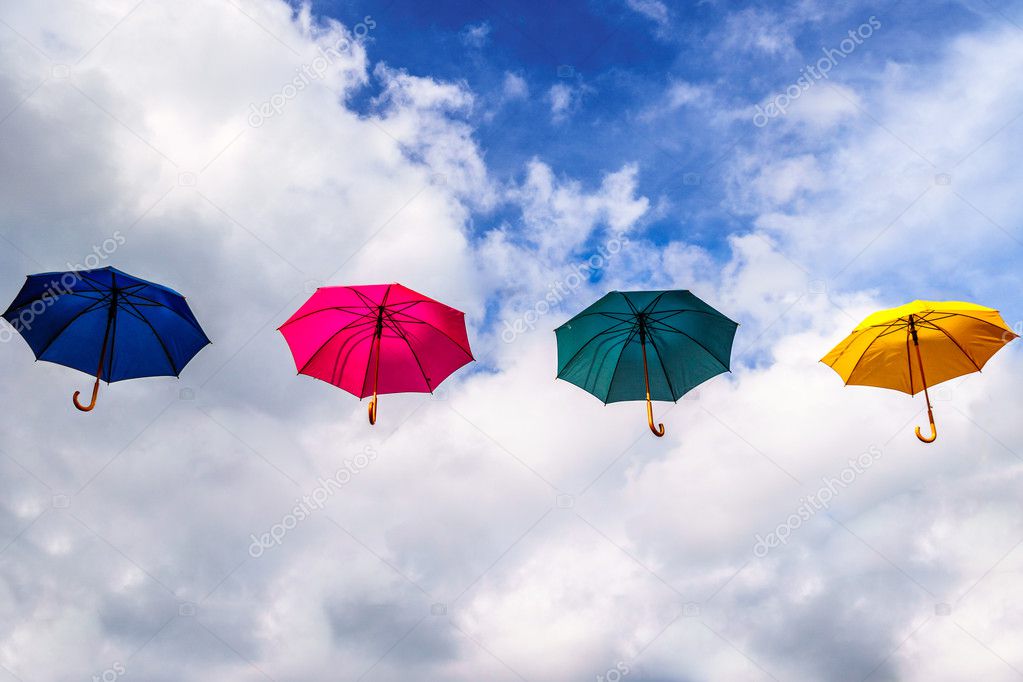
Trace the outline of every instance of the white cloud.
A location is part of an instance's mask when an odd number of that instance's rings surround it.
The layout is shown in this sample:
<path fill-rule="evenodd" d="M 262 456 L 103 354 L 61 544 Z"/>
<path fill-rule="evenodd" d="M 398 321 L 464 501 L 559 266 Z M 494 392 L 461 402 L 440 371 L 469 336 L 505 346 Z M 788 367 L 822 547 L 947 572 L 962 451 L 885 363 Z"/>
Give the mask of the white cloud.
<path fill-rule="evenodd" d="M 523 99 L 528 97 L 529 91 L 528 85 L 525 79 L 521 76 L 515 73 L 507 72 L 503 82 L 502 92 L 506 100 Z"/>
<path fill-rule="evenodd" d="M 126 231 L 115 265 L 181 289 L 215 341 L 188 366 L 180 382 L 157 379 L 103 386 L 97 411 L 85 417 L 69 409 L 69 393 L 89 378 L 32 359 L 17 339 L 0 353 L 8 396 L 0 458 L 0 664 L 22 679 L 86 679 L 122 662 L 133 678 L 151 680 L 335 679 L 338 669 L 383 680 L 587 679 L 627 661 L 633 679 L 797 679 L 896 679 L 1002 679 L 1023 665 L 1016 643 L 1023 623 L 1015 604 L 1021 512 L 1016 347 L 998 354 L 982 375 L 949 384 L 938 394 L 939 442 L 925 449 L 910 434 L 922 402 L 879 390 L 848 388 L 816 360 L 869 310 L 894 301 L 872 289 L 907 275 L 906 254 L 914 255 L 917 284 L 949 269 L 962 289 L 993 301 L 1017 280 L 985 263 L 1014 258 L 1016 248 L 956 196 L 934 195 L 873 246 L 851 283 L 828 280 L 828 295 L 808 285 L 846 262 L 945 168 L 953 189 L 1007 229 L 1018 222 L 1017 147 L 1019 41 L 1008 32 L 959 41 L 932 67 L 892 66 L 879 83 L 856 88 L 857 103 L 879 121 L 842 113 L 843 126 L 770 126 L 735 162 L 729 209 L 752 215 L 757 229 L 728 237 L 726 259 L 687 243 L 684 225 L 670 243 L 651 243 L 642 230 L 652 208 L 639 189 L 640 166 L 610 168 L 592 185 L 567 177 L 539 157 L 510 188 L 493 182 L 468 120 L 477 100 L 467 88 L 372 63 L 358 44 L 257 128 L 249 126 L 250 104 L 266 102 L 324 49 L 348 34 L 282 2 L 141 4 L 66 77 L 40 81 L 53 65 L 24 39 L 68 64 L 89 50 L 133 4 L 12 5 L 4 17 L 23 37 L 0 30 L 0 100 L 12 114 L 0 125 L 0 223 L 11 246 L 0 251 L 6 297 L 12 298 L 24 275 L 80 259 L 117 228 Z M 310 284 L 397 280 L 466 310 L 480 367 L 454 375 L 439 396 L 383 396 L 377 427 L 366 426 L 364 405 L 326 384 L 297 377 L 276 326 L 306 297 Z M 686 287 L 741 322 L 732 371 L 656 414 L 669 428 L 663 442 L 648 436 L 640 402 L 606 407 L 554 375 L 553 327 L 609 288 Z M 881 460 L 767 558 L 752 556 L 753 537 L 782 523 L 803 497 L 873 444 L 883 449 Z M 380 457 L 264 557 L 249 557 L 250 536 L 279 521 L 299 497 L 368 445 Z M 500 341 L 500 322 L 532 306 L 567 269 L 620 232 L 629 242 L 603 268 L 512 344 Z M 509 221 L 471 237 L 470 220 L 498 203 L 511 207 Z M 349 95 L 374 78 L 383 92 L 364 115 L 346 108 Z"/>
<path fill-rule="evenodd" d="M 464 27 L 460 35 L 463 44 L 478 49 L 483 47 L 488 43 L 492 28 L 489 22 L 485 21 L 474 24 L 470 24 Z"/>
<path fill-rule="evenodd" d="M 548 90 L 546 98 L 550 105 L 551 117 L 553 122 L 558 123 L 564 122 L 571 117 L 573 113 L 579 109 L 583 97 L 592 91 L 591 87 L 583 84 L 577 85 L 571 85 L 564 83 L 557 83 Z"/>
<path fill-rule="evenodd" d="M 794 37 L 791 27 L 786 19 L 769 10 L 754 8 L 747 8 L 729 15 L 725 27 L 724 43 L 727 48 L 753 52 L 761 52 L 771 55 L 791 54 L 795 52 Z"/>
<path fill-rule="evenodd" d="M 708 105 L 712 100 L 712 92 L 706 87 L 683 81 L 672 81 L 668 87 L 661 101 L 646 109 L 639 114 L 640 121 L 650 121 L 659 117 L 672 114 L 688 106 Z"/>
<path fill-rule="evenodd" d="M 667 6 L 659 0 L 626 0 L 626 3 L 629 8 L 639 13 L 653 21 L 661 27 L 667 27 L 670 22 L 669 14 Z"/>

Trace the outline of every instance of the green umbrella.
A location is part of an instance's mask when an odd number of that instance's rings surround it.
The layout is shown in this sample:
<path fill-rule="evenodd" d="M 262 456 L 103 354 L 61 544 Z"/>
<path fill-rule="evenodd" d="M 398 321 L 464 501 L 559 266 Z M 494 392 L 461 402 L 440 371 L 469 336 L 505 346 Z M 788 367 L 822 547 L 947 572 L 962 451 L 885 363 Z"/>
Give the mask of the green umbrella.
<path fill-rule="evenodd" d="M 651 400 L 677 400 L 694 387 L 719 374 L 728 371 L 732 344 L 737 324 L 686 290 L 610 292 L 556 330 L 558 349 L 558 377 L 582 388 L 606 403 L 646 399 L 649 427 L 656 436 L 664 436 L 663 424 L 654 425 Z"/>

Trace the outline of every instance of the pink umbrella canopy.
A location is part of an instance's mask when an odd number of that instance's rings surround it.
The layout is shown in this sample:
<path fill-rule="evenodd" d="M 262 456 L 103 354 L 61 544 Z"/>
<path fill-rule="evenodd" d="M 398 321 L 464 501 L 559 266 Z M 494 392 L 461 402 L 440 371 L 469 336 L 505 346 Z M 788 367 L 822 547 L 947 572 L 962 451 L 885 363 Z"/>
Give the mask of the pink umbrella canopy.
<path fill-rule="evenodd" d="M 370 422 L 375 424 L 377 394 L 409 392 L 431 392 L 453 372 L 473 360 L 464 322 L 464 313 L 398 284 L 378 285 L 321 287 L 279 328 L 292 352 L 298 372 L 335 385 L 361 398 L 373 395 L 369 408 Z"/>

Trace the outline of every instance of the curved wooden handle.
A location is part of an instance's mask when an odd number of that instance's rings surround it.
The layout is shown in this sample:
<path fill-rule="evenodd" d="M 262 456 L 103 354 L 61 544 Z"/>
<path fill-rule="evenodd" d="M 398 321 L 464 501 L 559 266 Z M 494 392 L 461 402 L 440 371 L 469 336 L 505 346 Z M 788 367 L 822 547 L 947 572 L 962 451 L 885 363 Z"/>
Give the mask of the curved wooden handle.
<path fill-rule="evenodd" d="M 653 417 L 651 400 L 647 399 L 647 408 L 648 426 L 655 436 L 659 437 L 663 437 L 665 433 L 665 429 L 663 423 L 658 423 L 655 428 Z"/>
<path fill-rule="evenodd" d="M 375 425 L 377 412 L 377 397 L 378 396 L 374 395 L 369 404 L 368 409 L 369 424 Z"/>
<path fill-rule="evenodd" d="M 94 385 L 91 398 L 91 402 L 86 406 L 84 406 L 79 402 L 80 391 L 75 391 L 73 395 L 73 402 L 76 408 L 81 411 L 86 412 L 93 410 L 96 404 L 98 395 L 100 381 L 97 379 Z"/>
<path fill-rule="evenodd" d="M 931 411 L 928 409 L 928 415 L 930 423 L 931 434 L 929 438 L 922 435 L 921 429 L 918 425 L 915 429 L 915 434 L 919 440 L 925 443 L 932 443 L 936 438 L 936 426 Z"/>

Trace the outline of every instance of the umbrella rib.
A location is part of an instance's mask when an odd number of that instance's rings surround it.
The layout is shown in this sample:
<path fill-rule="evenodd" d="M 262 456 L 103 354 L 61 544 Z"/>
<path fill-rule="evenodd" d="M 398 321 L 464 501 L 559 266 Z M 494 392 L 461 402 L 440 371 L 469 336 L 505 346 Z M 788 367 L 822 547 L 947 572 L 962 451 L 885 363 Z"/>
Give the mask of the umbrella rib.
<path fill-rule="evenodd" d="M 648 314 L 651 312 L 655 312 L 654 310 L 655 306 L 660 302 L 660 300 L 669 292 L 666 290 L 659 293 L 648 305 L 644 307 L 642 312 Z"/>
<path fill-rule="evenodd" d="M 431 386 L 432 377 L 427 377 L 427 375 L 418 356 L 403 330 L 402 330 L 389 319 L 392 324 L 392 329 L 398 336 L 408 346 L 409 350 L 416 362 L 423 377 L 432 395 L 433 392 L 433 386 Z M 385 309 L 384 316 L 389 318 L 389 314 Z"/>
<path fill-rule="evenodd" d="M 718 311 L 708 311 L 692 309 L 670 309 L 668 310 L 659 310 L 647 314 L 651 317 L 661 315 L 654 318 L 658 321 L 662 321 L 676 315 L 688 313 L 705 315 L 709 317 L 729 319 Z"/>
<path fill-rule="evenodd" d="M 664 317 L 670 317 L 676 314 L 689 313 L 699 314 L 719 318 L 724 316 L 717 312 L 692 309 L 668 309 L 655 311 L 649 314 L 668 314 Z M 585 312 L 575 315 L 572 320 L 590 316 L 598 315 L 608 317 L 612 319 L 620 319 L 616 315 L 623 316 L 629 318 L 634 318 L 636 313 L 628 312 L 613 312 L 596 311 L 592 312 Z"/>
<path fill-rule="evenodd" d="M 652 334 L 648 334 L 652 346 L 656 355 L 669 389 L 676 402 L 675 393 L 671 380 L 667 373 L 663 359 Z"/>
<path fill-rule="evenodd" d="M 641 312 L 635 306 L 624 292 L 618 292 L 629 307 L 635 317 Z"/>
<path fill-rule="evenodd" d="M 622 346 L 622 349 L 616 361 L 615 367 L 608 383 L 608 389 L 603 401 L 606 406 L 607 403 L 607 398 L 610 397 L 610 392 L 613 385 L 616 374 L 620 367 L 622 357 L 629 344 L 638 332 L 640 326 L 636 325 L 636 327 L 630 330 L 629 336 L 625 340 Z"/>
<path fill-rule="evenodd" d="M 365 302 L 367 308 L 377 308 L 381 306 L 385 306 L 392 285 L 388 284 L 385 289 L 383 299 L 379 302 L 375 302 L 360 290 L 355 287 L 350 286 L 346 288 L 356 294 L 359 298 Z"/>
<path fill-rule="evenodd" d="M 849 373 L 848 378 L 843 384 L 848 385 L 851 380 L 853 375 L 859 366 L 866 354 L 870 349 L 878 340 L 883 334 L 883 332 L 877 335 L 864 349 Z M 894 321 L 888 325 L 888 329 L 889 329 L 899 322 L 901 318 L 897 319 L 899 320 Z"/>
<path fill-rule="evenodd" d="M 956 316 L 959 316 L 968 318 L 995 328 L 1005 332 L 1005 330 L 1003 327 L 991 322 L 974 316 L 961 313 L 952 313 Z"/>
<path fill-rule="evenodd" d="M 56 295 L 56 298 L 61 298 L 67 296 L 75 296 L 95 301 L 103 301 L 108 295 L 108 290 L 102 290 L 97 288 L 90 283 L 93 289 L 85 292 L 80 292 L 72 290 L 62 293 Z M 10 314 L 29 306 L 36 301 L 40 300 L 41 296 L 35 296 L 21 305 L 9 308 L 3 315 Z M 94 294 L 94 293 L 101 297 L 97 299 L 85 294 Z M 55 283 L 51 280 L 51 285 Z"/>
<path fill-rule="evenodd" d="M 968 352 L 945 330 L 932 322 L 927 322 L 930 326 L 939 331 L 947 337 L 967 359 L 971 362 L 978 372 L 982 371 L 981 368 Z"/>
<path fill-rule="evenodd" d="M 139 311 L 135 309 L 142 321 L 150 330 L 164 352 L 166 358 L 175 376 L 179 376 L 180 372 L 173 360 L 171 355 L 163 340 L 150 321 Z M 127 305 L 134 307 L 134 305 L 131 301 L 126 299 Z"/>
<path fill-rule="evenodd" d="M 910 396 L 915 395 L 913 379 L 912 358 L 912 354 L 910 348 L 911 333 L 907 324 L 907 332 L 905 337 L 906 347 L 906 356 L 910 387 Z"/>
<path fill-rule="evenodd" d="M 117 325 L 117 319 L 116 310 L 118 309 L 116 291 L 112 295 L 112 304 L 114 309 L 110 323 L 112 327 L 110 339 L 109 362 L 106 363 L 107 384 L 109 387 L 113 375 L 114 349 L 116 341 Z M 101 348 L 101 354 L 104 352 Z"/>
<path fill-rule="evenodd" d="M 592 312 L 584 312 L 576 315 L 568 322 L 581 318 L 597 315 L 620 321 L 626 321 L 635 317 L 635 314 L 631 312 L 613 312 L 596 311 Z M 615 315 L 623 317 L 627 319 L 620 319 Z"/>
<path fill-rule="evenodd" d="M 127 307 L 127 304 L 120 304 L 120 302 L 117 306 L 119 310 L 120 310 L 132 317 L 136 319 L 142 320 L 141 311 L 137 310 L 137 309 L 133 303 L 133 308 Z"/>
<path fill-rule="evenodd" d="M 375 320 L 376 315 L 372 313 L 364 306 L 328 306 L 308 312 L 298 317 L 293 317 L 281 325 L 277 330 L 281 330 L 285 327 L 291 324 L 307 318 L 319 313 L 330 311 L 339 311 L 365 318 L 372 318 Z M 355 312 L 356 310 L 367 311 L 362 313 Z"/>
<path fill-rule="evenodd" d="M 317 355 L 339 335 L 345 331 L 360 323 L 365 324 L 365 321 L 357 320 L 347 324 L 334 332 L 317 348 L 303 366 L 298 371 L 299 374 L 303 374 L 310 364 L 315 360 Z"/>
<path fill-rule="evenodd" d="M 619 330 L 614 328 L 626 323 L 628 322 L 622 322 L 597 333 L 590 337 L 565 363 L 562 370 L 559 371 L 557 376 L 560 377 L 561 373 L 570 366 L 583 351 L 590 344 L 599 337 L 607 334 L 618 333 L 629 330 Z"/>
<path fill-rule="evenodd" d="M 148 302 L 156 306 L 165 308 L 176 315 L 187 323 L 208 339 L 204 331 L 198 323 L 186 317 L 172 307 L 154 300 L 145 297 L 137 293 L 130 293 L 124 298 L 134 297 Z M 180 298 L 184 301 L 184 296 Z"/>
<path fill-rule="evenodd" d="M 401 310 L 399 314 L 406 316 L 411 320 L 422 324 L 433 329 L 445 337 L 450 341 L 471 359 L 474 359 L 470 351 L 463 347 L 458 341 L 442 330 L 433 324 L 422 319 L 409 314 Z M 390 316 L 389 311 L 384 314 Z M 397 324 L 392 318 L 391 322 Z"/>
<path fill-rule="evenodd" d="M 345 339 L 337 353 L 331 375 L 332 383 L 336 376 L 338 381 L 340 381 L 349 360 L 353 352 L 361 343 L 374 337 L 376 331 L 371 329 L 366 337 L 360 339 L 359 334 L 366 334 L 362 331 L 356 333 Z M 342 363 L 342 353 L 345 357 Z"/>
<path fill-rule="evenodd" d="M 393 285 L 387 284 L 381 299 L 378 303 L 373 303 L 371 299 L 361 291 L 354 287 L 347 287 L 353 292 L 362 300 L 366 301 L 369 307 L 375 308 L 378 312 L 375 321 L 380 327 L 379 331 L 381 342 L 383 335 L 383 319 L 391 289 Z M 368 381 L 373 357 L 373 347 L 371 345 L 369 354 L 367 360 L 362 386 L 360 393 L 360 399 L 366 392 L 366 385 Z M 377 344 L 377 364 L 376 380 L 378 383 L 381 348 L 381 344 Z M 374 330 L 373 337 L 376 337 L 377 330 Z"/>
<path fill-rule="evenodd" d="M 899 322 L 894 322 L 887 328 L 878 334 L 878 338 L 893 334 L 899 333 L 901 331 L 910 329 L 908 323 L 904 323 L 900 326 L 897 326 Z"/>
<path fill-rule="evenodd" d="M 722 363 L 720 359 L 715 356 L 709 349 L 686 332 L 664 322 L 656 319 L 653 323 L 662 325 L 675 332 L 684 336 L 697 345 L 702 349 L 727 371 L 729 371 L 729 366 Z"/>
<path fill-rule="evenodd" d="M 36 356 L 39 360 L 47 352 L 56 340 L 75 322 L 85 314 L 93 311 L 99 308 L 101 303 L 105 302 L 103 298 L 96 303 L 91 304 L 76 314 L 63 325 L 45 345 Z"/>
<path fill-rule="evenodd" d="M 98 292 L 108 290 L 112 288 L 112 284 L 109 286 L 99 283 L 86 275 L 84 271 L 74 271 L 79 280 L 91 287 Z"/>

